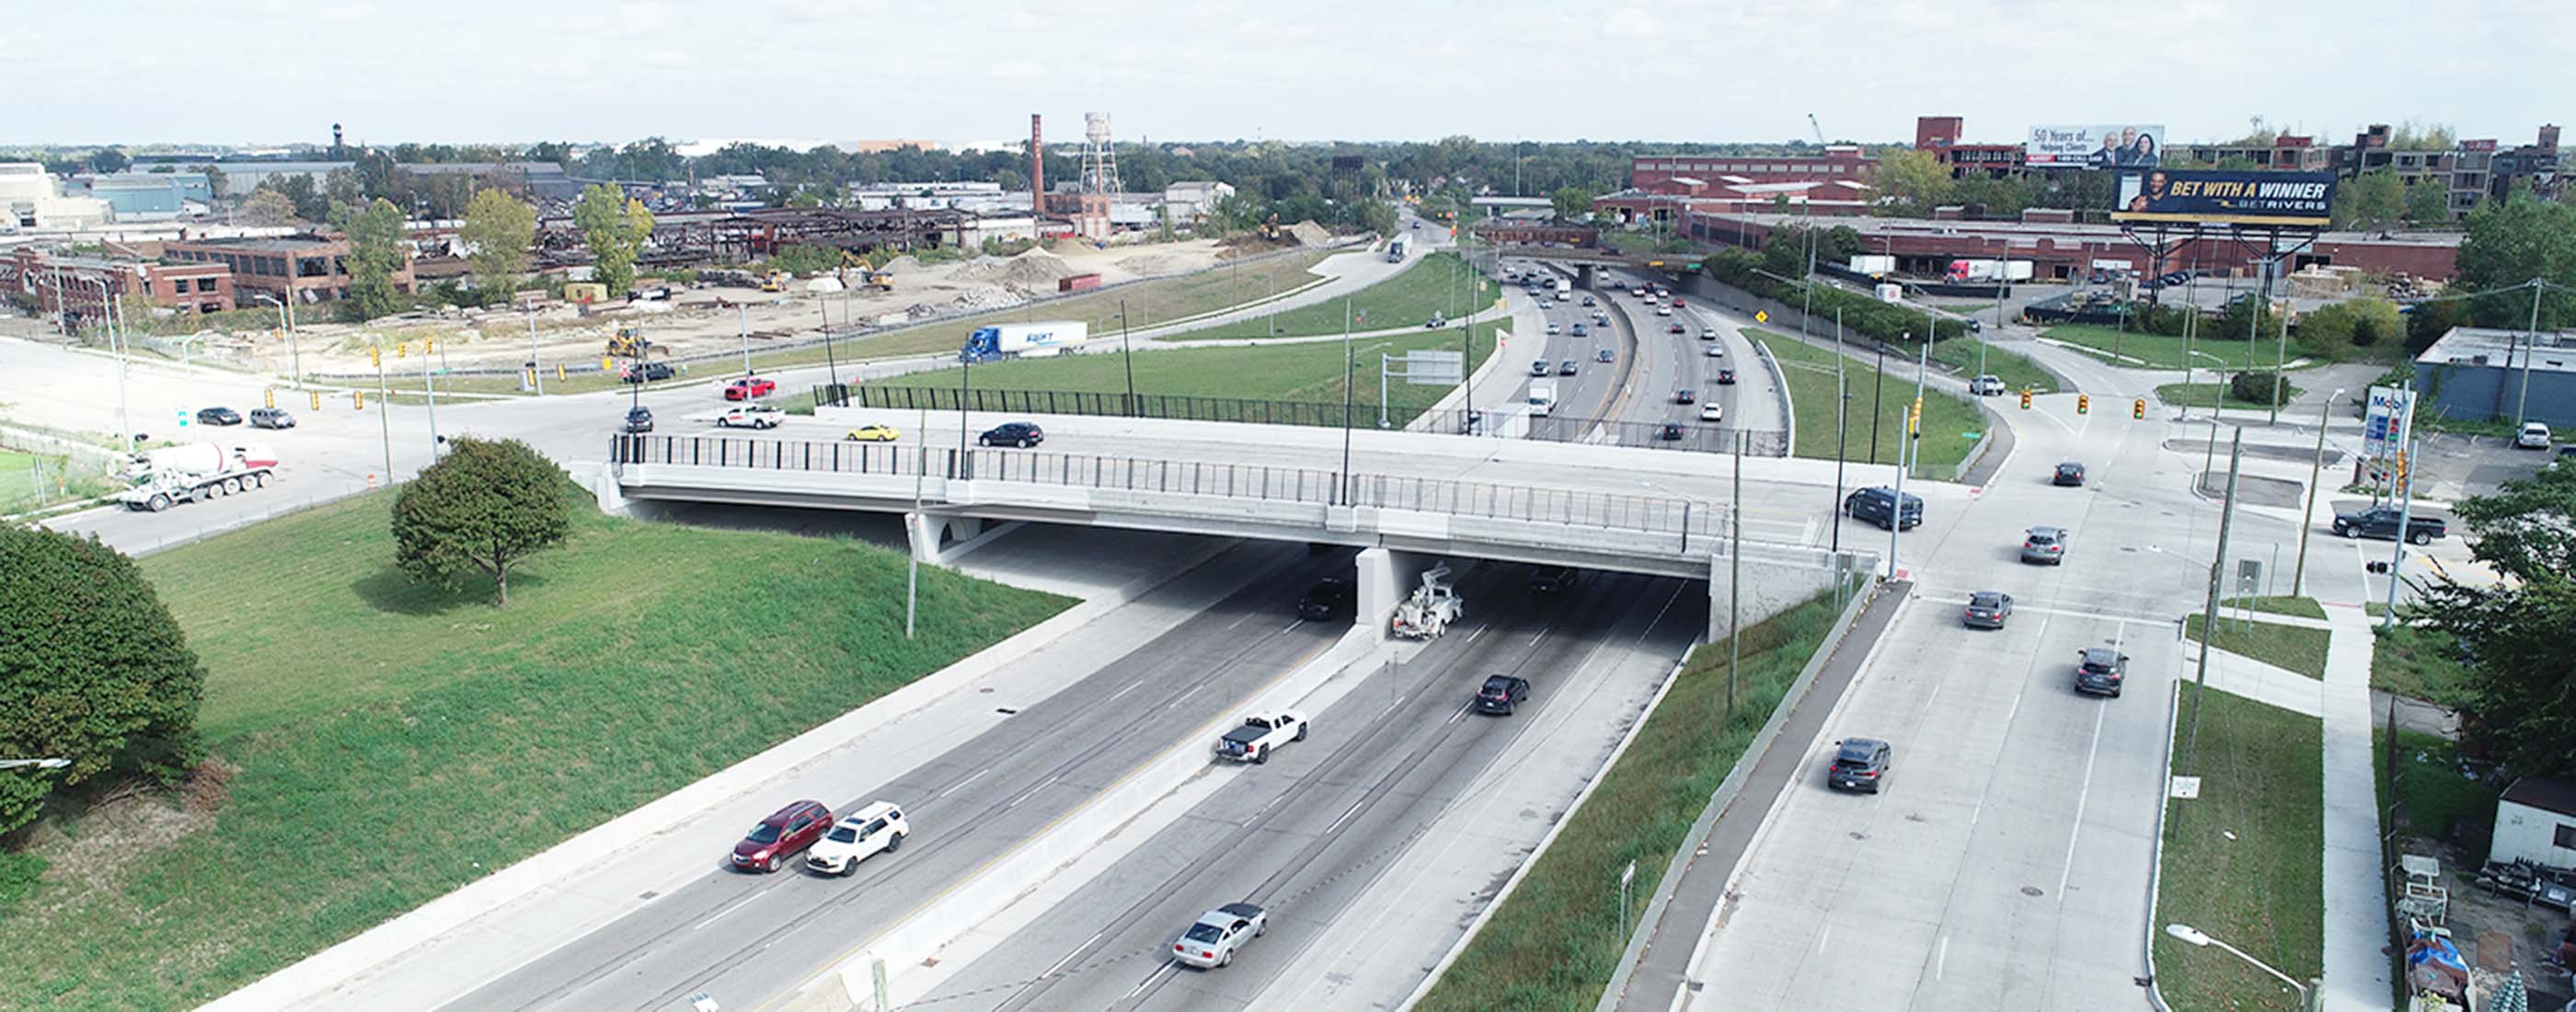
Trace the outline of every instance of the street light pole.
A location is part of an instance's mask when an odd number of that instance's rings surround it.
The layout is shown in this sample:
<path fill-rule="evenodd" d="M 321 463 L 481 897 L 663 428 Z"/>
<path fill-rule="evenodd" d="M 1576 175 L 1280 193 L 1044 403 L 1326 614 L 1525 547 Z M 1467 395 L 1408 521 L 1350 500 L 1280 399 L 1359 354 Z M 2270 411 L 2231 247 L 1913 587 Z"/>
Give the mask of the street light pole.
<path fill-rule="evenodd" d="M 1342 468 L 1337 497 L 1343 505 L 1351 505 L 1350 487 L 1351 459 L 1352 455 L 1353 373 L 1356 367 L 1352 338 L 1351 313 L 1351 296 L 1346 292 L 1344 337 L 1345 365 L 1342 375 L 1344 392 Z"/>
<path fill-rule="evenodd" d="M 2302 596 L 2304 565 L 2313 524 L 2313 512 L 2321 476 L 2322 450 L 2325 442 L 2326 430 L 2333 408 L 2345 390 L 2338 387 L 2329 397 L 2321 409 L 2316 445 L 2314 451 L 2306 505 L 2301 516 L 2299 545 L 2295 561 L 2292 597 Z"/>
<path fill-rule="evenodd" d="M 1835 354 L 1838 395 L 1836 477 L 1833 502 L 1832 550 L 1839 555 L 1839 531 L 1843 513 L 1844 468 L 1847 456 L 1848 412 L 1851 396 L 1845 373 L 1845 356 L 1842 350 L 1843 336 L 1841 307 L 1836 307 L 1837 320 Z"/>
<path fill-rule="evenodd" d="M 2201 705 L 2205 693 L 2210 651 L 2218 626 L 2217 612 L 2235 505 L 2242 447 L 2242 427 L 2235 429 L 2231 445 L 2231 464 L 2214 559 L 2210 566 L 2195 680 L 2196 686 L 2185 752 L 2186 759 L 2196 761 L 2197 732 Z"/>
<path fill-rule="evenodd" d="M 130 358 L 130 333 L 121 334 L 112 313 L 102 312 L 103 325 L 109 337 L 111 349 L 118 354 L 119 422 L 123 440 L 119 453 L 133 453 L 136 449 L 131 427 L 127 386 L 127 369 Z M 102 309 L 106 307 L 106 282 L 93 279 L 81 279 L 97 285 L 101 291 Z M 63 305 L 65 319 L 69 317 L 68 300 L 61 298 L 67 289 L 56 285 L 57 298 Z"/>
<path fill-rule="evenodd" d="M 289 304 L 264 293 L 257 293 L 254 297 L 260 301 L 266 302 L 278 308 L 283 332 L 290 345 L 291 364 L 290 369 L 290 385 L 301 385 L 300 352 L 295 336 L 291 308 Z"/>
<path fill-rule="evenodd" d="M 2542 280 L 2536 276 L 2530 283 L 2533 291 L 2532 306 L 2529 323 L 2525 338 L 2521 380 L 2517 403 L 2517 429 L 2529 421 L 2527 409 L 2531 359 L 2536 350 L 2537 324 L 2542 293 Z"/>
<path fill-rule="evenodd" d="M 2299 996 L 2302 1010 L 2314 1008 L 2315 993 L 2313 989 L 2239 949 L 2186 924 L 2172 923 L 2166 926 L 2165 932 L 2180 941 L 2198 947 L 2216 946 L 2292 987 Z"/>
<path fill-rule="evenodd" d="M 747 304 L 738 303 L 738 332 L 743 366 L 746 376 L 752 375 L 752 369 L 748 345 Z"/>
<path fill-rule="evenodd" d="M 540 395 L 544 394 L 538 338 L 534 323 L 535 303 L 531 302 L 526 305 L 526 317 L 531 344 L 530 373 L 535 392 Z"/>

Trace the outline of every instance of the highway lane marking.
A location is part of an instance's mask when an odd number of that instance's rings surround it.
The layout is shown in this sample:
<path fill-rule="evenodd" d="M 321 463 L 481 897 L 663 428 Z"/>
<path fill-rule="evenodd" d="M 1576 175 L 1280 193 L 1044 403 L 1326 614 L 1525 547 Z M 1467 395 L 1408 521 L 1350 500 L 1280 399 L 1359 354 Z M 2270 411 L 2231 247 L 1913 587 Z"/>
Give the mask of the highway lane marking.
<path fill-rule="evenodd" d="M 947 797 L 990 772 L 992 768 L 988 767 L 962 780 L 936 795 L 935 799 Z"/>
<path fill-rule="evenodd" d="M 1129 992 L 1123 996 L 1121 1000 L 1134 997 L 1153 985 L 1167 972 L 1176 970 L 1178 964 L 1174 961 L 1167 960 L 1162 966 L 1158 968 Z"/>
<path fill-rule="evenodd" d="M 2014 611 L 2113 622 L 2123 627 L 2130 623 L 2169 625 L 2175 620 L 2171 617 L 2157 617 L 2024 604 L 2016 599 Z M 1926 602 L 1964 607 L 1969 601 L 1966 596 L 1939 596 L 1924 594 L 1917 598 Z"/>
<path fill-rule="evenodd" d="M 1006 810 L 1012 808 L 1025 801 L 1057 782 L 1061 778 L 1060 774 L 1048 778 L 1002 807 Z"/>
<path fill-rule="evenodd" d="M 1367 801 L 1365 797 L 1357 801 L 1347 810 L 1324 830 L 1324 835 L 1329 835 L 1338 830 L 1346 822 L 1358 813 Z"/>
<path fill-rule="evenodd" d="M 2066 856 L 2057 893 L 2059 903 L 2063 903 L 2072 868 L 2082 821 L 2089 799 L 2089 792 L 2097 759 L 2102 727 L 2108 711 L 2108 706 L 2098 706 L 2083 776 L 2080 782 L 2078 802 L 2071 824 Z M 2116 655 L 2123 644 L 2125 625 L 2116 629 L 2112 648 Z"/>
<path fill-rule="evenodd" d="M 1934 967 L 1936 981 L 1944 979 L 1946 974 L 1946 957 L 1950 936 L 1944 933 L 1939 940 L 1936 950 L 1936 955 Z"/>
<path fill-rule="evenodd" d="M 1832 932 L 1832 926 L 1829 924 L 1824 926 L 1818 937 L 1815 948 L 1815 954 L 1820 955 L 1825 952 Z"/>
<path fill-rule="evenodd" d="M 763 898 L 766 893 L 754 893 L 693 925 L 692 930 L 699 930 L 704 928 L 727 915 Z"/>
<path fill-rule="evenodd" d="M 1140 678 L 1136 681 L 1114 693 L 1103 702 L 1108 702 L 1113 701 L 1145 683 L 1145 679 Z"/>
<path fill-rule="evenodd" d="M 1076 947 L 1059 960 L 1037 976 L 1041 978 L 1049 977 L 1079 956 L 1082 952 L 1105 935 L 1106 929 L 1104 928 Z"/>
<path fill-rule="evenodd" d="M 1462 706 L 1447 719 L 1443 724 L 1453 724 L 1464 718 L 1468 713 L 1473 703 L 1462 705 Z"/>
<path fill-rule="evenodd" d="M 1491 627 L 1485 625 L 1481 625 L 1471 633 L 1465 642 L 1471 644 Z"/>

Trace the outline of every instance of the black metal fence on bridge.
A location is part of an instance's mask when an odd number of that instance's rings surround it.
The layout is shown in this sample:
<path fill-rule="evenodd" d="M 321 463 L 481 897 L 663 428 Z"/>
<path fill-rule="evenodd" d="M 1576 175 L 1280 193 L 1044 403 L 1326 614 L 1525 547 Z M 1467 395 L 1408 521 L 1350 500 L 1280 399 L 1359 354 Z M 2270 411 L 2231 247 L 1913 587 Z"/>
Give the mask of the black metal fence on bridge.
<path fill-rule="evenodd" d="M 811 393 L 816 405 L 913 411 L 956 412 L 962 400 L 967 410 L 992 413 L 1058 414 L 1321 427 L 1378 427 L 1376 405 L 1261 400 L 1120 393 L 841 384 L 818 386 Z M 1787 456 L 1786 434 L 1778 430 L 1746 429 L 1699 421 L 1638 422 L 1564 416 L 1532 417 L 1517 437 L 1548 442 L 1584 443 L 1712 453 L 1736 452 L 1738 435 L 1745 437 L 1744 454 L 1756 456 Z M 1454 409 L 1417 413 L 1391 426 L 1426 432 L 1481 435 L 1494 423 L 1489 413 Z"/>
<path fill-rule="evenodd" d="M 1383 508 L 1677 535 L 1708 534 L 1719 511 L 1671 498 L 1279 466 L 1167 460 L 1000 449 L 967 449 L 711 436 L 619 435 L 612 437 L 611 460 L 620 464 L 662 464 L 1048 484 L 1145 493 L 1160 493 Z"/>

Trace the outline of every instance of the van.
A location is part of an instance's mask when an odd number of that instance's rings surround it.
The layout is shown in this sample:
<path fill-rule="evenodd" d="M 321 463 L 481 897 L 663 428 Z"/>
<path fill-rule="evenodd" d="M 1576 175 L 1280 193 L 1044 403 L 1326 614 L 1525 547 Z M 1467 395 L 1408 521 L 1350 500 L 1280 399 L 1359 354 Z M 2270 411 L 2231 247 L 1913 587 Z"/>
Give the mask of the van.
<path fill-rule="evenodd" d="M 1892 528 L 1901 522 L 1901 528 L 1908 529 L 1920 526 L 1923 516 L 1923 502 L 1919 497 L 1909 494 L 1904 496 L 1901 521 L 1894 520 L 1896 493 L 1888 487 L 1869 487 L 1854 491 L 1845 499 L 1844 508 L 1846 514 L 1857 520 L 1873 523 L 1884 528 Z"/>
<path fill-rule="evenodd" d="M 287 410 L 263 407 L 252 409 L 247 413 L 248 424 L 256 428 L 282 429 L 295 427 L 297 421 Z"/>

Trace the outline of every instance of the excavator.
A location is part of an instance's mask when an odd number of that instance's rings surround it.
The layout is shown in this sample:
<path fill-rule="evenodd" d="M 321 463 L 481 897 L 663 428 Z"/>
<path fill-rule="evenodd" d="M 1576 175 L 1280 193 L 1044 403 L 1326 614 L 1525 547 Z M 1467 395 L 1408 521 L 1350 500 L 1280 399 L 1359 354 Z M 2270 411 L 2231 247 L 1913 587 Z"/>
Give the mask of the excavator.
<path fill-rule="evenodd" d="M 892 273 L 872 268 L 864 258 L 843 249 L 842 254 L 843 264 L 839 272 L 841 279 L 845 285 L 862 286 L 875 289 L 880 292 L 893 292 L 894 282 Z"/>
<path fill-rule="evenodd" d="M 643 337 L 640 327 L 629 325 L 620 327 L 615 335 L 606 342 L 606 350 L 608 354 L 621 357 L 640 358 L 652 352 L 656 345 Z"/>

